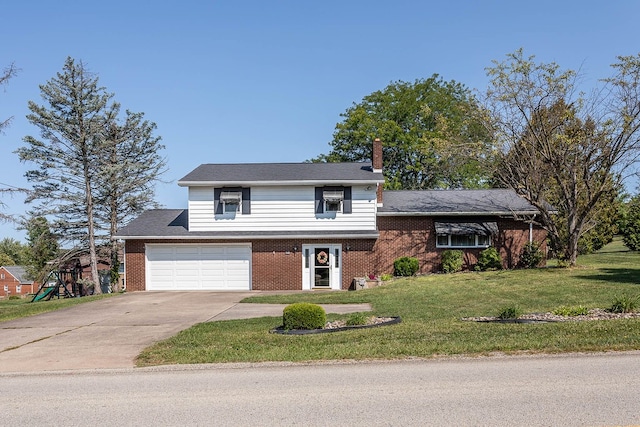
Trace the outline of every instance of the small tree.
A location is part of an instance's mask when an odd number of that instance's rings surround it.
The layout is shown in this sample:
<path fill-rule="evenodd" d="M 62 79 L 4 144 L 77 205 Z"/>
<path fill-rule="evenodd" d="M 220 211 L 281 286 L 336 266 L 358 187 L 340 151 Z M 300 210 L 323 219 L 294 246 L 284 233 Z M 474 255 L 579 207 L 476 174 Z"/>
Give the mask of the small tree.
<path fill-rule="evenodd" d="M 628 204 L 624 229 L 622 230 L 623 238 L 623 243 L 630 249 L 636 251 L 640 251 L 640 195 L 636 195 Z"/>
<path fill-rule="evenodd" d="M 57 257 L 59 248 L 58 241 L 56 237 L 52 232 L 47 219 L 41 216 L 32 216 L 25 224 L 25 228 L 27 232 L 27 271 L 32 278 L 41 281 L 48 272 L 45 267 L 53 260 Z"/>

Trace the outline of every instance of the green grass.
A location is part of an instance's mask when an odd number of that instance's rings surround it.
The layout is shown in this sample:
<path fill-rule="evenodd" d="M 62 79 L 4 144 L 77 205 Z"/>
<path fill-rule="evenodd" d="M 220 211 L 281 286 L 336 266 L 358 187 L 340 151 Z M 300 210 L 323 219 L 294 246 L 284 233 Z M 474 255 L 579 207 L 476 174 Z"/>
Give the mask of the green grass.
<path fill-rule="evenodd" d="M 228 362 L 295 361 L 357 359 L 394 359 L 412 357 L 428 358 L 443 355 L 482 355 L 494 353 L 544 353 L 626 350 L 640 350 L 640 319 L 536 324 L 499 324 L 462 321 L 462 317 L 493 316 L 503 307 L 516 306 L 524 312 L 549 312 L 560 306 L 609 307 L 616 296 L 621 294 L 640 295 L 640 253 L 628 251 L 616 241 L 599 253 L 579 258 L 579 267 L 568 269 L 550 267 L 541 269 L 430 275 L 414 278 L 397 279 L 382 287 L 354 292 L 307 292 L 295 294 L 250 297 L 244 302 L 265 303 L 287 303 L 300 302 L 323 303 L 372 303 L 374 316 L 402 316 L 402 323 L 378 328 L 323 334 L 298 336 L 270 334 L 269 330 L 282 324 L 281 317 L 202 323 L 182 332 L 174 337 L 147 348 L 138 358 L 138 365 Z M 330 321 L 338 315 L 328 315 Z"/>
<path fill-rule="evenodd" d="M 76 298 L 70 298 L 54 299 L 47 301 L 41 301 L 30 303 L 31 298 L 26 298 L 14 300 L 0 300 L 0 322 L 7 321 L 19 318 L 25 317 L 57 310 L 71 306 L 110 297 L 118 294 L 105 294 Z"/>

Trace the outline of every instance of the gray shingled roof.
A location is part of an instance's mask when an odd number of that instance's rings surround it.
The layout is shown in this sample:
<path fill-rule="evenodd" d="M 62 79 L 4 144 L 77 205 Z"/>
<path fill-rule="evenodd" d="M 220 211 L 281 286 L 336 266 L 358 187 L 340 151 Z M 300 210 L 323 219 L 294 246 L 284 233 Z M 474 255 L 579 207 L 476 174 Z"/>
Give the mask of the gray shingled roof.
<path fill-rule="evenodd" d="M 396 215 L 400 214 L 413 215 L 478 215 L 535 214 L 539 211 L 523 198 L 517 195 L 514 191 L 505 189 L 491 189 L 487 190 L 426 190 L 404 191 L 383 191 L 383 207 L 377 209 L 379 213 L 385 215 Z"/>
<path fill-rule="evenodd" d="M 26 270 L 24 266 L 19 266 L 13 265 L 15 266 L 3 266 L 5 270 L 15 277 L 21 284 L 29 284 L 33 283 L 33 280 L 28 279 Z"/>
<path fill-rule="evenodd" d="M 222 239 L 260 239 L 292 237 L 335 238 L 341 237 L 366 238 L 377 238 L 379 234 L 375 231 L 322 231 L 312 230 L 307 232 L 303 231 L 274 231 L 262 232 L 258 231 L 240 232 L 236 231 L 228 232 L 214 232 L 210 231 L 194 232 L 189 232 L 187 228 L 188 224 L 188 209 L 153 209 L 145 212 L 118 231 L 114 237 L 122 239 L 134 239 L 138 238 L 153 239 L 205 239 L 209 238 Z"/>
<path fill-rule="evenodd" d="M 256 183 L 278 183 L 287 185 L 312 182 L 337 183 L 368 182 L 372 183 L 385 181 L 381 172 L 372 172 L 371 163 L 257 163 L 235 164 L 202 164 L 177 182 L 181 186 L 218 184 L 222 183 L 226 185 L 231 184 Z"/>

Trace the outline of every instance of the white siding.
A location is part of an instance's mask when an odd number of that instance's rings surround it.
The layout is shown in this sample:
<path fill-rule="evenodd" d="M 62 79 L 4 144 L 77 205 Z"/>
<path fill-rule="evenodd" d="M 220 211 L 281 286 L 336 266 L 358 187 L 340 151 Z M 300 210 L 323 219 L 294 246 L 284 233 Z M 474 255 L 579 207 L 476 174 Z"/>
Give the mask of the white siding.
<path fill-rule="evenodd" d="M 237 214 L 214 215 L 214 187 L 189 187 L 189 231 L 306 231 L 313 230 L 356 231 L 376 230 L 376 192 L 375 185 L 368 186 L 352 186 L 352 213 L 315 214 L 315 188 L 310 186 L 251 187 L 251 213 L 247 215 Z"/>

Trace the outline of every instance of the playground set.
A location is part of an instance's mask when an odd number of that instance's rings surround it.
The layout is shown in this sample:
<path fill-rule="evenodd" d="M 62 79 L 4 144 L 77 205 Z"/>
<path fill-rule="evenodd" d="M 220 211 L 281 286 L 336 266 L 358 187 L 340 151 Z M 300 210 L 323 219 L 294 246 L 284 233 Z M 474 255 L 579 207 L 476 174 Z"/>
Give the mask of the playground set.
<path fill-rule="evenodd" d="M 69 298 L 85 296 L 93 293 L 93 289 L 84 286 L 80 281 L 82 278 L 82 270 L 78 268 L 72 269 L 52 270 L 39 287 L 37 291 L 30 302 L 34 302 L 44 300 L 50 300 L 54 298 Z"/>

